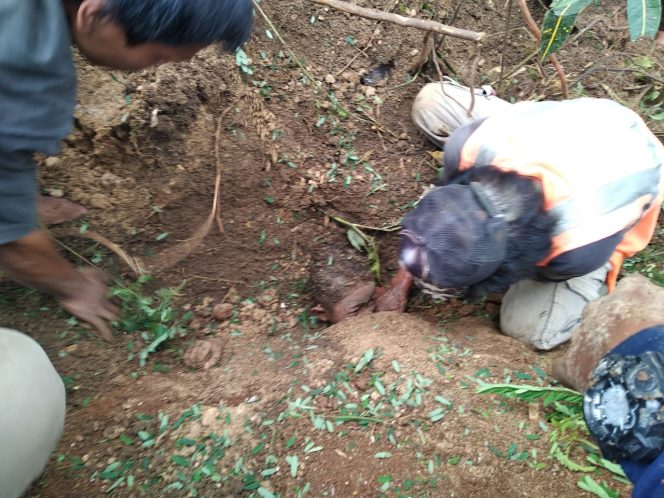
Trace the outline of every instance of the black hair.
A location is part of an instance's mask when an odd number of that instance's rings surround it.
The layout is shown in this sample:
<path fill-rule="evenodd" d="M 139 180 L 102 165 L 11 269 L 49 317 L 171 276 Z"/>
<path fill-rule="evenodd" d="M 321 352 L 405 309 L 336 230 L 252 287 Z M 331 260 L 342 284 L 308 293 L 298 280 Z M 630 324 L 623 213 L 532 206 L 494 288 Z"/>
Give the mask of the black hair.
<path fill-rule="evenodd" d="M 191 44 L 210 44 L 222 41 L 227 49 L 234 50 L 245 42 L 250 36 L 252 24 L 253 8 L 251 0 L 106 0 L 105 12 L 124 29 L 128 44 L 135 45 L 147 42 L 154 42 L 174 46 L 181 46 Z"/>
<path fill-rule="evenodd" d="M 544 209 L 544 198 L 537 180 L 519 175 L 512 172 L 505 172 L 492 167 L 476 167 L 457 177 L 450 183 L 459 184 L 480 183 L 494 205 L 505 217 L 507 225 L 507 248 L 505 260 L 491 276 L 470 286 L 467 291 L 469 297 L 474 298 L 493 292 L 502 292 L 518 281 L 536 276 L 538 269 L 536 265 L 548 255 L 551 249 L 553 232 L 557 219 Z"/>

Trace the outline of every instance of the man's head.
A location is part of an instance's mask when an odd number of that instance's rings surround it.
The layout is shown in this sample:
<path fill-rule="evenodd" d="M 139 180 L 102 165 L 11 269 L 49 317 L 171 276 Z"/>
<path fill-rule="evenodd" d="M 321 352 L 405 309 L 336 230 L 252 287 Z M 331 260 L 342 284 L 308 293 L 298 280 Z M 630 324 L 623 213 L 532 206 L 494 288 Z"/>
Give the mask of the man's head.
<path fill-rule="evenodd" d="M 451 185 L 434 188 L 423 197 L 414 210 L 405 216 L 401 236 L 400 264 L 412 274 L 418 284 L 440 289 L 463 289 L 483 280 L 493 274 L 505 259 L 507 248 L 507 228 L 504 218 L 496 209 L 479 182 L 468 185 Z"/>
<path fill-rule="evenodd" d="M 432 189 L 404 219 L 403 225 L 400 264 L 412 273 L 416 284 L 436 297 L 447 293 L 443 289 L 466 289 L 471 298 L 493 292 L 503 292 L 512 284 L 524 278 L 533 278 L 537 271 L 537 264 L 549 254 L 551 239 L 557 219 L 543 208 L 543 196 L 538 184 L 534 179 L 488 167 L 478 167 L 457 178 L 458 183 Z"/>
<path fill-rule="evenodd" d="M 188 60 L 204 47 L 216 42 L 223 42 L 228 49 L 235 49 L 249 38 L 252 21 L 252 0 L 63 0 L 68 14 L 73 41 L 85 56 L 93 63 L 124 70 L 135 70 L 165 63 Z"/>

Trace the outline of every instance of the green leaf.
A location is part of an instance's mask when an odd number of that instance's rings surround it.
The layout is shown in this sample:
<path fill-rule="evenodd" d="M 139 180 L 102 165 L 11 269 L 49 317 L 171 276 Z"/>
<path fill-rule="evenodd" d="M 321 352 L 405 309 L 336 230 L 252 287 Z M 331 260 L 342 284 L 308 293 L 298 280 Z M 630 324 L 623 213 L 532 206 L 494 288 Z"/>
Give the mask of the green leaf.
<path fill-rule="evenodd" d="M 577 472 L 592 472 L 596 470 L 596 467 L 592 466 L 584 466 L 580 465 L 573 461 L 564 453 L 558 448 L 555 449 L 554 455 L 559 462 L 563 465 L 570 470 Z"/>
<path fill-rule="evenodd" d="M 374 455 L 375 458 L 380 459 L 384 459 L 389 458 L 392 456 L 391 452 L 390 452 L 384 451 L 386 452 L 379 452 Z"/>
<path fill-rule="evenodd" d="M 578 487 L 595 495 L 601 498 L 618 498 L 620 494 L 616 491 L 611 489 L 604 483 L 600 484 L 595 481 L 592 477 L 586 475 L 581 479 L 577 483 Z"/>
<path fill-rule="evenodd" d="M 297 477 L 298 470 L 299 464 L 299 460 L 297 455 L 290 455 L 285 457 L 286 461 L 290 466 L 290 473 L 293 478 Z"/>
<path fill-rule="evenodd" d="M 366 251 L 367 247 L 366 241 L 364 239 L 357 231 L 352 228 L 350 228 L 347 233 L 347 237 L 352 246 L 358 251 L 361 252 Z"/>
<path fill-rule="evenodd" d="M 555 0 L 550 4 L 550 9 L 556 16 L 565 15 L 577 15 L 584 9 L 591 4 L 593 0 Z"/>
<path fill-rule="evenodd" d="M 375 357 L 375 351 L 372 349 L 368 349 L 370 350 L 365 351 L 356 365 L 354 371 L 355 374 L 359 373 L 363 369 L 370 363 L 372 362 Z"/>
<path fill-rule="evenodd" d="M 187 466 L 187 467 L 191 465 L 191 463 L 189 459 L 180 455 L 172 455 L 171 457 L 171 461 L 176 464 L 182 466 Z"/>
<path fill-rule="evenodd" d="M 125 435 L 124 433 L 119 436 L 119 439 L 123 444 L 128 445 L 132 445 L 134 441 L 133 438 L 132 438 L 126 434 Z"/>
<path fill-rule="evenodd" d="M 661 4 L 660 0 L 627 0 L 627 16 L 631 40 L 633 41 L 643 37 L 654 38 L 659 28 L 661 13 Z"/>
<path fill-rule="evenodd" d="M 540 50 L 542 59 L 543 59 L 556 52 L 563 44 L 571 32 L 576 20 L 578 13 L 567 13 L 572 9 L 570 4 L 564 9 L 562 9 L 558 15 L 552 10 L 548 10 L 545 15 L 541 32 L 541 37 Z"/>
<path fill-rule="evenodd" d="M 262 471 L 261 474 L 262 477 L 268 477 L 274 474 L 279 471 L 278 467 L 271 467 L 273 468 L 269 468 Z"/>
<path fill-rule="evenodd" d="M 261 487 L 260 486 L 257 490 L 258 495 L 262 498 L 277 498 L 277 495 L 276 495 L 270 491 L 265 488 Z"/>

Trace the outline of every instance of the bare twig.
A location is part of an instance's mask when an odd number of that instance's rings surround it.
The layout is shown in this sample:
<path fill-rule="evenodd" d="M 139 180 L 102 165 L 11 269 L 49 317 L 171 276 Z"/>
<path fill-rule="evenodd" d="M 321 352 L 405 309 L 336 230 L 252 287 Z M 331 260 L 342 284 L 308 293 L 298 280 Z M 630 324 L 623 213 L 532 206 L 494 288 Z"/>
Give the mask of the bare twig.
<path fill-rule="evenodd" d="M 503 79 L 508 80 L 518 72 L 532 59 L 537 56 L 539 52 L 539 48 L 531 53 L 520 62 L 516 65 L 513 68 Z"/>
<path fill-rule="evenodd" d="M 475 42 L 475 54 L 473 60 L 471 64 L 470 73 L 468 80 L 471 99 L 470 105 L 467 111 L 468 116 L 472 118 L 472 112 L 474 108 L 475 102 L 475 81 L 477 76 L 477 72 L 481 53 L 480 46 L 480 42 Z"/>
<path fill-rule="evenodd" d="M 538 43 L 541 41 L 541 33 L 538 26 L 534 20 L 526 3 L 526 0 L 515 0 L 517 1 L 523 17 L 530 32 Z M 555 54 L 551 54 L 548 59 L 552 64 L 560 80 L 562 93 L 564 98 L 569 98 L 569 90 L 565 74 Z"/>
<path fill-rule="evenodd" d="M 217 128 L 215 134 L 215 147 L 214 151 L 215 155 L 216 171 L 215 185 L 212 212 L 214 213 L 216 222 L 221 234 L 225 232 L 221 216 L 220 195 L 220 184 L 222 168 L 220 153 L 220 147 L 222 123 L 225 116 L 235 105 L 231 105 L 222 112 L 219 118 Z"/>
<path fill-rule="evenodd" d="M 459 13 L 465 2 L 465 0 L 459 0 L 454 11 L 451 16 L 447 16 L 446 23 L 450 25 L 454 24 Z M 445 35 L 442 35 L 439 40 L 436 46 L 437 51 L 441 49 L 445 40 Z M 438 9 L 438 2 L 437 4 L 437 11 Z"/>
<path fill-rule="evenodd" d="M 432 60 L 436 69 L 438 75 L 441 88 L 441 92 L 448 98 L 454 102 L 461 107 L 465 109 L 465 106 L 445 91 L 444 82 L 444 75 L 440 66 L 437 55 L 435 47 L 432 43 L 431 49 L 432 51 Z"/>
<path fill-rule="evenodd" d="M 88 230 L 82 232 L 76 229 L 67 227 L 58 227 L 50 230 L 50 233 L 55 236 L 66 237 L 78 237 L 90 239 L 102 245 L 114 253 L 124 261 L 137 276 L 141 275 L 144 271 L 144 262 L 139 258 L 131 256 L 118 245 L 98 233 Z M 82 257 L 66 246 L 60 243 L 78 257 Z"/>
<path fill-rule="evenodd" d="M 418 73 L 422 67 L 426 62 L 428 58 L 430 42 L 432 34 L 432 32 L 426 32 L 423 39 L 421 51 L 415 62 L 411 65 L 408 71 L 410 73 Z"/>
<path fill-rule="evenodd" d="M 260 6 L 256 0 L 253 1 L 254 6 L 263 18 L 270 28 L 272 32 L 282 44 L 286 50 L 300 68 L 303 74 L 311 81 L 315 91 L 321 90 L 323 86 L 321 82 L 314 78 L 314 77 L 306 68 L 280 34 L 279 32 L 270 19 Z M 366 120 L 355 113 L 351 112 L 340 104 L 337 104 L 339 108 L 343 109 L 348 115 L 360 120 Z M 379 123 L 371 116 L 365 113 L 364 114 L 368 120 L 378 127 L 385 129 L 385 127 Z M 389 133 L 398 139 L 398 136 L 391 132 Z"/>
<path fill-rule="evenodd" d="M 431 31 L 447 35 L 472 41 L 479 41 L 484 37 L 484 33 L 471 31 L 450 26 L 435 21 L 418 19 L 403 16 L 374 9 L 362 7 L 340 0 L 309 0 L 313 2 L 328 6 L 334 9 L 361 17 L 380 21 L 384 21 L 406 27 L 410 27 L 426 31 Z"/>
<path fill-rule="evenodd" d="M 508 38 L 509 38 L 509 34 L 513 7 L 513 0 L 508 0 L 508 9 L 505 27 L 505 36 L 503 42 L 500 59 L 500 70 L 498 84 L 498 88 L 501 89 L 503 81 L 504 72 Z"/>

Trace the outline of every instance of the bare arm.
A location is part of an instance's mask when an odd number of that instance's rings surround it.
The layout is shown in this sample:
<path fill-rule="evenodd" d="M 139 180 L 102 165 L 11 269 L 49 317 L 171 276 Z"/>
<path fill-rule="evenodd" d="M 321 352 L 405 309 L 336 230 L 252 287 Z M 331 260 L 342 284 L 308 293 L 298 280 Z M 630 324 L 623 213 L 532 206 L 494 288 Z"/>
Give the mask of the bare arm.
<path fill-rule="evenodd" d="M 11 243 L 0 245 L 0 268 L 11 278 L 24 285 L 53 295 L 67 311 L 95 326 L 106 340 L 112 340 L 112 332 L 106 321 L 116 318 L 117 309 L 106 297 L 106 287 L 97 275 L 90 272 L 79 272 L 60 255 L 46 233 L 40 230 L 36 230 Z"/>

